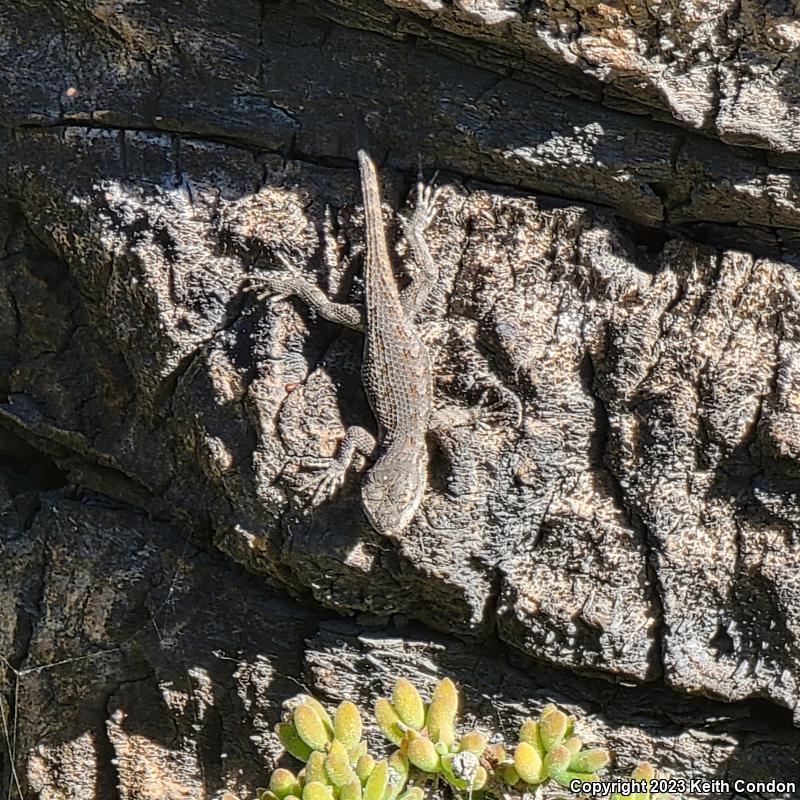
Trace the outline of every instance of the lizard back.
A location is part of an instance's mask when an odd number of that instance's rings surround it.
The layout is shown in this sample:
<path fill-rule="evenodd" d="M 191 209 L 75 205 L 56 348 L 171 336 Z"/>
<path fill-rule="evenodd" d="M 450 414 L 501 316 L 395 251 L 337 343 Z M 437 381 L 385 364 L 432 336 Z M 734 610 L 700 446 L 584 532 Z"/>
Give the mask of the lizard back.
<path fill-rule="evenodd" d="M 424 441 L 433 400 L 431 365 L 428 354 L 402 304 L 393 270 L 382 218 L 380 185 L 374 161 L 363 151 L 358 153 L 365 212 L 367 251 L 365 274 L 366 314 L 367 319 L 362 374 L 365 391 L 380 427 L 383 450 L 387 450 L 397 438 L 409 445 L 409 439 Z"/>
<path fill-rule="evenodd" d="M 382 218 L 380 186 L 375 165 L 363 150 L 358 153 L 365 214 L 367 253 L 365 272 L 366 326 L 362 374 L 363 385 L 380 430 L 380 449 L 377 459 L 363 480 L 361 490 L 362 506 L 369 521 L 377 531 L 386 535 L 398 535 L 408 526 L 421 504 L 427 482 L 428 459 L 426 436 L 433 400 L 432 375 L 430 359 L 401 300 L 391 262 Z"/>

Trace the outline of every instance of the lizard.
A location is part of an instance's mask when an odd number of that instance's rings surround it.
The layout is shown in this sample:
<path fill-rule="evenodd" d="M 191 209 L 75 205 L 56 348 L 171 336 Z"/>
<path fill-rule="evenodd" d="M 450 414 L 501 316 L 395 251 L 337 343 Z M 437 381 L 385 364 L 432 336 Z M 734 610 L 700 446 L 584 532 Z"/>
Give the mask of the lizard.
<path fill-rule="evenodd" d="M 364 275 L 365 306 L 331 301 L 321 289 L 304 278 L 283 252 L 275 254 L 285 271 L 267 273 L 257 279 L 271 294 L 284 298 L 295 295 L 326 319 L 364 333 L 362 383 L 378 426 L 379 440 L 361 426 L 349 426 L 334 458 L 303 459 L 301 465 L 319 470 L 312 506 L 333 495 L 341 485 L 356 453 L 375 458 L 361 483 L 361 505 L 370 524 L 378 533 L 391 536 L 400 534 L 409 525 L 420 506 L 427 483 L 429 458 L 426 439 L 434 409 L 433 376 L 430 356 L 413 321 L 438 279 L 438 270 L 423 235 L 434 218 L 439 189 L 418 182 L 416 208 L 410 220 L 401 220 L 418 270 L 407 287 L 400 291 L 395 277 L 382 215 L 380 181 L 375 163 L 363 148 L 357 152 L 365 218 L 366 252 Z"/>

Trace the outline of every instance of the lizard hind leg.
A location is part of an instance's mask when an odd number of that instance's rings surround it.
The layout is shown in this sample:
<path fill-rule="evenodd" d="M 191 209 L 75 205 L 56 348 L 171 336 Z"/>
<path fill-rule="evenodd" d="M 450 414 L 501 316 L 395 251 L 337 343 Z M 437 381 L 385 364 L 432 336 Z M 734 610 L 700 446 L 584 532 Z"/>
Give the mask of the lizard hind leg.
<path fill-rule="evenodd" d="M 407 317 L 413 318 L 422 307 L 438 281 L 439 270 L 433 258 L 425 238 L 425 232 L 433 220 L 436 212 L 436 206 L 443 187 L 433 187 L 433 180 L 426 185 L 420 181 L 417 185 L 417 197 L 415 209 L 410 219 L 400 216 L 399 220 L 415 262 L 415 269 L 407 269 L 411 277 L 411 282 L 401 293 L 401 302 Z"/>
<path fill-rule="evenodd" d="M 344 482 L 348 470 L 356 453 L 369 457 L 374 455 L 377 448 L 377 441 L 369 431 L 359 426 L 350 426 L 339 446 L 336 457 L 313 457 L 300 459 L 299 466 L 314 470 L 300 486 L 301 490 L 313 489 L 310 506 L 317 506 L 332 498 Z"/>

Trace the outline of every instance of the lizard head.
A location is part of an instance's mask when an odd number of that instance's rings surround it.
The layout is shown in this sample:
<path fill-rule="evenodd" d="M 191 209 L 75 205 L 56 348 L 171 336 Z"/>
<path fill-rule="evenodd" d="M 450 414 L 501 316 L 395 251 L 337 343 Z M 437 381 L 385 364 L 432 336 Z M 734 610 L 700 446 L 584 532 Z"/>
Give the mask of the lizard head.
<path fill-rule="evenodd" d="M 393 459 L 391 463 L 378 461 L 367 474 L 362 484 L 361 495 L 363 508 L 370 523 L 379 533 L 387 535 L 398 534 L 408 526 L 418 509 L 422 499 L 426 483 L 426 479 L 423 466 L 410 457 L 407 461 Z"/>

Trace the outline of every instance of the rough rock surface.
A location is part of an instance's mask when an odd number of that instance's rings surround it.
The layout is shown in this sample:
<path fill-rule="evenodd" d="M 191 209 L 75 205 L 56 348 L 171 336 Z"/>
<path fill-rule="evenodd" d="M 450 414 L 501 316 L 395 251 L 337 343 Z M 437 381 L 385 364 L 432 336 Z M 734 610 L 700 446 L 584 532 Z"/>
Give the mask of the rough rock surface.
<path fill-rule="evenodd" d="M 592 733 L 613 743 L 623 769 L 643 757 L 675 772 L 710 777 L 789 776 L 800 739 L 800 483 L 800 179 L 796 170 L 796 20 L 787 3 L 551 3 L 343 0 L 215 5 L 37 0 L 0 6 L 0 487 L 0 538 L 6 567 L 0 579 L 0 653 L 7 661 L 4 719 L 18 726 L 7 744 L 2 790 L 10 796 L 139 798 L 211 796 L 224 787 L 245 793 L 259 783 L 277 751 L 267 730 L 301 674 L 331 700 L 386 686 L 392 671 L 460 676 L 478 718 L 515 718 L 547 697 L 590 716 Z M 334 297 L 359 299 L 364 223 L 353 160 L 359 126 L 381 164 L 387 205 L 409 214 L 417 155 L 445 188 L 429 238 L 441 279 L 417 321 L 435 363 L 437 405 L 446 412 L 494 402 L 507 412 L 493 425 L 453 424 L 430 435 L 431 473 L 423 505 L 400 545 L 381 538 L 367 524 L 359 505 L 360 462 L 338 495 L 313 511 L 300 457 L 332 455 L 347 425 L 374 425 L 359 379 L 360 337 L 315 317 L 300 301 L 263 298 L 250 283 L 282 253 Z M 364 625 L 398 629 L 363 638 Z M 334 612 L 355 620 L 325 623 Z M 407 245 L 396 235 L 399 264 Z"/>

